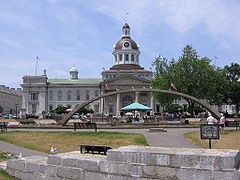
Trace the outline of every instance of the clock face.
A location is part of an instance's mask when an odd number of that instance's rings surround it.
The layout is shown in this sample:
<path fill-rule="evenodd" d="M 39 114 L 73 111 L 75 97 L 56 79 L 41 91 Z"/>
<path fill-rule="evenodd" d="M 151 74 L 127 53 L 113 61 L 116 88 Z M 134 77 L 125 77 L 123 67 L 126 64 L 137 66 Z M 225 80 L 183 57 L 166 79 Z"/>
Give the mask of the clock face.
<path fill-rule="evenodd" d="M 125 42 L 124 45 L 125 47 L 129 47 L 129 42 Z"/>

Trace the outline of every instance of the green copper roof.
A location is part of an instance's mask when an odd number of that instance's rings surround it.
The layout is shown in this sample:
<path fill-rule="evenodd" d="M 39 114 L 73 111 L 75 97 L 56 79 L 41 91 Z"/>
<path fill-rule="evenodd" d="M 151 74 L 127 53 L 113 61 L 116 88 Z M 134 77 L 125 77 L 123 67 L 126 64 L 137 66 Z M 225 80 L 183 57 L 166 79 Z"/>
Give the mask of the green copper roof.
<path fill-rule="evenodd" d="M 75 85 L 73 84 L 80 85 L 80 84 L 87 85 L 97 85 L 103 80 L 100 78 L 89 78 L 87 79 L 48 79 L 48 83 L 53 84 L 70 84 Z"/>

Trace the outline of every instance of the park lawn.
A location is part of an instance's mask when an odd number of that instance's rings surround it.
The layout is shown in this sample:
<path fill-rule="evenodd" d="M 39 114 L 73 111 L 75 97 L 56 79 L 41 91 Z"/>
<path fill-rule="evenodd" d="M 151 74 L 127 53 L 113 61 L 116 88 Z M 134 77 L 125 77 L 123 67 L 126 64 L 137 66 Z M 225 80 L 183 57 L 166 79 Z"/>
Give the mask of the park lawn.
<path fill-rule="evenodd" d="M 46 153 L 50 153 L 50 147 L 58 147 L 58 153 L 64 152 L 75 151 L 79 150 L 79 145 L 83 144 L 88 145 L 98 145 L 109 146 L 113 148 L 117 148 L 122 146 L 131 145 L 140 145 L 147 146 L 148 144 L 145 138 L 142 134 L 129 133 L 111 132 L 34 132 L 16 131 L 12 132 L 0 132 L 0 141 L 2 141 L 17 145 L 23 147 L 34 150 Z"/>
<path fill-rule="evenodd" d="M 240 149 L 240 131 L 238 130 L 226 130 L 225 129 L 224 134 L 220 134 L 220 139 L 218 140 L 212 140 L 212 148 L 215 149 Z M 203 141 L 200 137 L 200 132 L 198 131 L 196 131 L 194 132 L 185 133 L 184 136 L 185 137 L 197 145 L 204 148 L 208 148 L 209 139 L 203 139 Z"/>

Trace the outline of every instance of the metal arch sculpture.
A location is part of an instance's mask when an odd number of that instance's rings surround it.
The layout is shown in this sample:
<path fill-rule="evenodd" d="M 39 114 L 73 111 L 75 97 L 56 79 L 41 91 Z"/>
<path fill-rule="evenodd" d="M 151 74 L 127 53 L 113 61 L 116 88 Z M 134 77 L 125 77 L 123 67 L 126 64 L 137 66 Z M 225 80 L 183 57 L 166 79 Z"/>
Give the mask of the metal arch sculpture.
<path fill-rule="evenodd" d="M 111 92 L 95 97 L 77 106 L 70 112 L 66 115 L 67 116 L 58 122 L 63 125 L 63 126 L 67 124 L 68 120 L 81 108 L 97 100 L 105 97 L 112 96 L 118 94 L 120 94 L 132 92 L 158 92 L 167 94 L 171 94 L 175 95 L 180 96 L 193 101 L 199 104 L 207 109 L 216 119 L 220 119 L 220 114 L 217 112 L 210 106 L 206 103 L 192 96 L 182 93 L 174 91 L 164 90 L 159 89 L 143 88 L 140 88 L 136 89 L 128 89 Z"/>

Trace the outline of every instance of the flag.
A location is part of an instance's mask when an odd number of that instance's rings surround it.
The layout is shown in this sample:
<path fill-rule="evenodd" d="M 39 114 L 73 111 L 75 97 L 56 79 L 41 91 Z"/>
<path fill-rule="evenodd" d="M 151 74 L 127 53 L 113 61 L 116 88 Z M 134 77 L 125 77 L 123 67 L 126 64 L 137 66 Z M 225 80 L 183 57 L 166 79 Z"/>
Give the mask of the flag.
<path fill-rule="evenodd" d="M 105 89 L 109 89 L 109 87 L 107 83 L 105 83 L 103 84 Z"/>
<path fill-rule="evenodd" d="M 177 90 L 176 86 L 171 82 L 170 85 L 171 86 L 173 90 Z"/>

